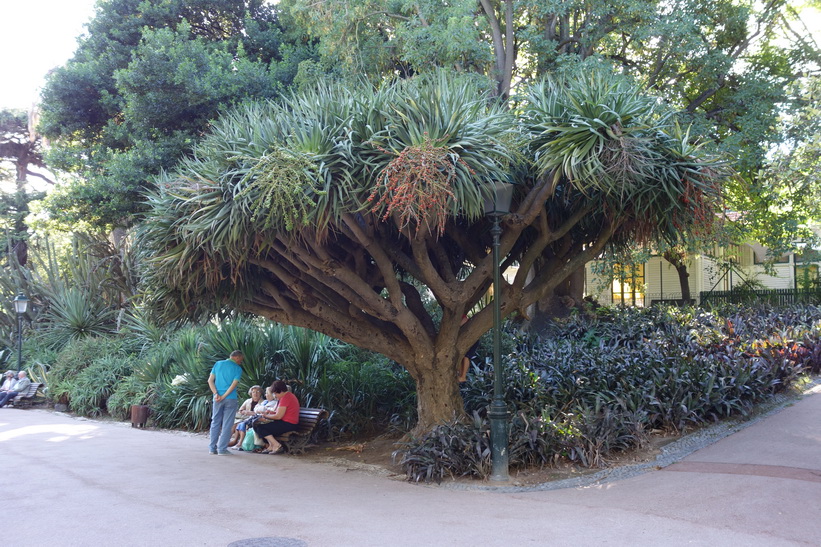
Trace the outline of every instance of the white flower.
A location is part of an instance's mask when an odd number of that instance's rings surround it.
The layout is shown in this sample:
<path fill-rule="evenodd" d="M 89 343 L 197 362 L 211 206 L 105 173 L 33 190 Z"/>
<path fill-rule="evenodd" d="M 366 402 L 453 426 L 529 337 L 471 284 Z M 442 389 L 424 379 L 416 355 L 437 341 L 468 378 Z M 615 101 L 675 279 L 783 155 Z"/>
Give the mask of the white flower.
<path fill-rule="evenodd" d="M 182 375 L 178 375 L 171 381 L 171 385 L 174 386 L 180 385 L 188 382 L 188 378 L 186 373 Z"/>

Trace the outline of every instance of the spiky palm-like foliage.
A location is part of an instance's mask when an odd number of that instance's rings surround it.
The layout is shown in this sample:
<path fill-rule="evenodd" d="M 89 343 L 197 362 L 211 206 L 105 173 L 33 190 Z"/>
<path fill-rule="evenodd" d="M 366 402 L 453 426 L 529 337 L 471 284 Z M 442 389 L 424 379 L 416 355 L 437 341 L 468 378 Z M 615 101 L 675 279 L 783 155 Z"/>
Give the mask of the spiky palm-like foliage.
<path fill-rule="evenodd" d="M 471 84 L 445 74 L 392 83 L 376 91 L 328 87 L 297 95 L 284 102 L 248 105 L 222 118 L 192 156 L 160 182 L 158 191 L 149 197 L 151 211 L 139 237 L 148 267 L 144 274 L 156 302 L 171 317 L 213 315 L 232 308 L 321 332 L 384 354 L 402 364 L 417 382 L 420 430 L 462 412 L 454 368 L 470 345 L 492 326 L 492 308 L 484 307 L 461 326 L 462 315 L 479 304 L 491 283 L 493 268 L 489 222 L 481 212 L 494 180 L 517 184 L 514 213 L 506 219 L 500 245 L 505 267 L 518 261 L 520 274 L 500 292 L 505 316 L 534 303 L 613 240 L 670 235 L 677 223 L 684 230 L 694 225 L 702 205 L 709 211 L 717 177 L 697 154 L 682 150 L 675 155 L 667 115 L 654 115 L 650 103 L 610 74 L 588 80 L 553 82 L 529 94 L 523 112 L 512 113 Z M 704 192 L 697 208 L 692 199 L 692 186 Z M 575 131 L 580 120 L 587 120 L 584 132 Z"/>
<path fill-rule="evenodd" d="M 709 231 L 714 221 L 714 213 L 720 194 L 720 183 L 727 173 L 721 163 L 705 155 L 688 131 L 682 129 L 669 108 L 654 97 L 644 94 L 627 80 L 610 72 L 597 70 L 569 81 L 565 76 L 543 80 L 530 88 L 523 103 L 522 114 L 531 137 L 530 146 L 538 176 L 548 179 L 555 188 L 554 216 L 561 218 L 562 214 L 557 208 L 574 211 L 573 203 L 598 204 L 580 224 L 591 230 L 617 219 L 614 241 L 623 242 L 646 242 L 663 239 L 674 244 L 684 239 L 690 230 Z"/>
<path fill-rule="evenodd" d="M 115 314 L 102 299 L 79 288 L 71 287 L 54 293 L 49 307 L 43 315 L 42 320 L 47 323 L 47 327 L 43 329 L 40 338 L 48 348 L 60 349 L 65 346 L 71 341 L 90 337 L 104 336 L 113 332 Z"/>

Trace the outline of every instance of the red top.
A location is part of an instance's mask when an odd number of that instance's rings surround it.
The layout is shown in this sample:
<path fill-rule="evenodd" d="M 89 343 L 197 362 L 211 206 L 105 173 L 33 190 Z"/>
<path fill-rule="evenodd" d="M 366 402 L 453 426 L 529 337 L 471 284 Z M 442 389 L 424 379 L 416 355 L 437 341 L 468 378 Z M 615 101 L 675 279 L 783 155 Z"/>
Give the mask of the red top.
<path fill-rule="evenodd" d="M 279 400 L 279 406 L 282 406 L 286 408 L 285 414 L 282 416 L 282 421 L 294 424 L 299 424 L 299 416 L 300 408 L 299 403 L 295 395 L 290 392 L 285 392 Z"/>

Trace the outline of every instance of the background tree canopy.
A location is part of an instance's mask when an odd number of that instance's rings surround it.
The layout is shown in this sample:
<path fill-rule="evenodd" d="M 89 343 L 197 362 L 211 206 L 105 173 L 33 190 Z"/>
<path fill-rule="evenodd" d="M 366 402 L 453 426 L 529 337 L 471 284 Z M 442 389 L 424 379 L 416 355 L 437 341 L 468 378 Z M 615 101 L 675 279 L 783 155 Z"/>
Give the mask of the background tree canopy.
<path fill-rule="evenodd" d="M 759 4 L 750 2 L 686 0 L 672 4 L 662 2 L 593 3 L 496 0 L 437 2 L 353 0 L 283 0 L 275 5 L 259 1 L 154 1 L 117 0 L 101 4 L 73 59 L 53 74 L 44 93 L 44 131 L 55 144 L 47 158 L 54 167 L 78 172 L 81 178 L 63 185 L 48 199 L 51 215 L 70 222 L 81 218 L 97 225 L 130 225 L 142 206 L 142 189 L 151 187 L 153 177 L 186 154 L 220 110 L 249 98 L 277 97 L 288 86 L 329 78 L 355 85 L 380 82 L 397 74 L 407 77 L 439 66 L 491 80 L 499 96 L 513 94 L 513 83 L 527 83 L 546 74 L 604 60 L 689 116 L 694 134 L 708 135 L 719 144 L 746 181 L 727 192 L 733 208 L 751 210 L 748 219 L 758 218 L 758 228 L 774 216 L 785 229 L 803 222 L 795 217 L 798 206 L 772 213 L 770 187 L 784 178 L 761 178 L 770 161 L 767 155 L 779 144 L 792 146 L 795 142 L 779 119 L 798 116 L 808 107 L 802 77 L 819 72 L 819 48 L 789 0 Z M 794 192 L 778 190 L 781 201 Z"/>
<path fill-rule="evenodd" d="M 698 126 L 696 131 L 722 143 L 729 155 L 737 159 L 737 170 L 746 173 L 757 171 L 770 147 L 781 140 L 777 122 L 782 110 L 798 103 L 786 86 L 807 72 L 821 69 L 819 48 L 790 2 L 783 0 L 765 3 L 692 0 L 673 2 L 644 1 L 608 2 L 552 2 L 521 0 L 459 0 L 451 2 L 426 1 L 416 2 L 369 0 L 282 0 L 281 9 L 288 10 L 319 40 L 323 66 L 340 75 L 347 73 L 376 80 L 395 71 L 412 75 L 433 65 L 487 75 L 495 81 L 498 95 L 509 95 L 514 81 L 527 81 L 595 57 L 602 58 L 689 115 Z"/>
<path fill-rule="evenodd" d="M 34 177 L 48 183 L 53 183 L 45 172 L 41 137 L 36 133 L 27 112 L 5 109 L 0 111 L 0 182 L 11 182 L 14 188 L 14 192 L 3 192 L 0 196 L 0 226 L 3 230 L 2 245 L 0 249 L 0 257 L 5 257 L 11 251 L 17 264 L 26 265 L 28 258 L 28 226 L 25 221 L 29 211 L 29 202 L 43 197 L 44 193 L 40 191 L 32 191 L 27 184 L 29 177 Z"/>
<path fill-rule="evenodd" d="M 41 131 L 54 143 L 47 160 L 52 167 L 80 174 L 80 178 L 49 196 L 50 214 L 69 223 L 80 219 L 102 226 L 129 226 L 141 208 L 143 190 L 152 186 L 152 178 L 185 155 L 221 109 L 250 98 L 275 97 L 291 84 L 301 60 L 312 57 L 312 46 L 297 34 L 286 32 L 274 7 L 261 0 L 155 1 L 115 0 L 100 3 L 85 37 L 80 38 L 74 58 L 51 74 L 43 94 Z"/>

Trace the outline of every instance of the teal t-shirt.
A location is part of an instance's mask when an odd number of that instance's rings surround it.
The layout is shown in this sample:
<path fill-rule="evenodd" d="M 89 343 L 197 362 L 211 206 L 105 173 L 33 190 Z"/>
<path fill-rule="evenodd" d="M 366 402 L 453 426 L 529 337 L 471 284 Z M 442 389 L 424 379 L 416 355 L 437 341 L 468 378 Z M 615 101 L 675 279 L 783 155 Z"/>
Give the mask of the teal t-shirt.
<path fill-rule="evenodd" d="M 229 359 L 216 362 L 211 371 L 215 378 L 215 385 L 219 394 L 223 394 L 235 380 L 239 381 L 242 373 L 242 368 L 237 363 Z M 235 389 L 225 398 L 237 399 L 237 389 Z"/>

